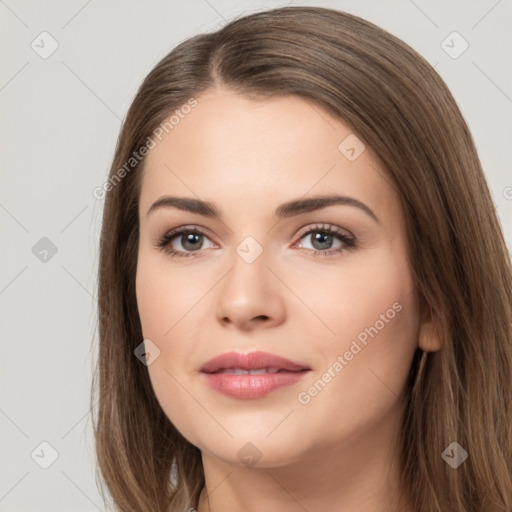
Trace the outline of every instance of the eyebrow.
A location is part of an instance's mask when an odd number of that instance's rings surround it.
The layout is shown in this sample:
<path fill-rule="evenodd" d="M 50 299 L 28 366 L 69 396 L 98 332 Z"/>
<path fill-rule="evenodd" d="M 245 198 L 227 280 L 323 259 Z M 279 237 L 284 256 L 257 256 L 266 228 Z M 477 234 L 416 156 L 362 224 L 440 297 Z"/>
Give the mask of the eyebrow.
<path fill-rule="evenodd" d="M 282 204 L 275 210 L 275 216 L 281 219 L 290 217 L 322 209 L 334 205 L 342 205 L 355 207 L 360 209 L 373 219 L 376 223 L 381 223 L 376 214 L 366 205 L 360 201 L 352 197 L 336 195 L 320 195 L 312 197 L 293 200 Z M 204 216 L 209 218 L 220 219 L 222 216 L 221 212 L 214 203 L 209 202 L 193 198 L 169 196 L 163 196 L 152 204 L 147 213 L 146 216 L 159 209 L 164 208 L 175 208 Z"/>

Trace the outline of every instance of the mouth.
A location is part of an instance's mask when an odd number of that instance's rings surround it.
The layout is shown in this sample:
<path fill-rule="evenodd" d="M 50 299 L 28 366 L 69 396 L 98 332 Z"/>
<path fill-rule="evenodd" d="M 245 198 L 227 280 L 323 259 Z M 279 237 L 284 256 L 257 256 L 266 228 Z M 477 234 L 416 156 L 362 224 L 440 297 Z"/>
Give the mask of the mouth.
<path fill-rule="evenodd" d="M 261 352 L 253 352 L 246 354 L 231 352 L 212 359 L 201 367 L 200 371 L 205 377 L 207 382 L 213 390 L 232 397 L 241 399 L 260 398 L 280 388 L 294 384 L 312 370 L 307 366 L 272 354 Z"/>
<path fill-rule="evenodd" d="M 234 375 L 257 375 L 269 373 L 270 374 L 274 374 L 280 372 L 284 372 L 288 370 L 285 370 L 276 368 L 272 368 L 267 368 L 254 369 L 236 368 L 223 368 L 211 373 L 219 374 L 220 373 Z"/>
<path fill-rule="evenodd" d="M 285 371 L 292 372 L 296 371 L 311 370 L 308 366 L 277 355 L 264 352 L 252 352 L 245 354 L 234 352 L 229 352 L 218 356 L 210 360 L 201 367 L 200 371 L 204 373 L 214 373 L 222 371 L 243 371 L 263 373 L 276 373 Z"/>

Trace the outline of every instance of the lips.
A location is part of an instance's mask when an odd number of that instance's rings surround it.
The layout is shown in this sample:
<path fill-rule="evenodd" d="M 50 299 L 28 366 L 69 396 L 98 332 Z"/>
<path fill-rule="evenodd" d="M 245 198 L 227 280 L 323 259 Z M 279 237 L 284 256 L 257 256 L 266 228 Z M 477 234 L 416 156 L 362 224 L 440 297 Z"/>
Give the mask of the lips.
<path fill-rule="evenodd" d="M 255 375 L 267 373 L 276 373 L 280 371 L 278 368 L 266 367 L 267 368 L 255 369 L 248 369 L 238 368 L 230 369 L 232 368 L 226 369 L 220 369 L 213 373 L 220 373 L 238 375 Z"/>
<path fill-rule="evenodd" d="M 253 352 L 246 354 L 231 352 L 212 359 L 202 366 L 200 370 L 210 387 L 220 393 L 239 399 L 260 398 L 277 389 L 291 385 L 302 379 L 311 369 L 305 365 L 271 354 L 263 352 Z"/>
<path fill-rule="evenodd" d="M 309 370 L 310 368 L 299 363 L 294 362 L 288 359 L 268 353 L 262 352 L 253 352 L 246 354 L 242 354 L 234 352 L 230 352 L 216 357 L 207 362 L 201 367 L 200 371 L 204 373 L 216 373 L 222 371 L 226 373 L 232 370 L 245 370 L 244 373 L 253 372 L 265 373 L 261 370 L 268 370 L 267 373 L 276 373 L 280 371 L 294 372 L 298 371 Z"/>

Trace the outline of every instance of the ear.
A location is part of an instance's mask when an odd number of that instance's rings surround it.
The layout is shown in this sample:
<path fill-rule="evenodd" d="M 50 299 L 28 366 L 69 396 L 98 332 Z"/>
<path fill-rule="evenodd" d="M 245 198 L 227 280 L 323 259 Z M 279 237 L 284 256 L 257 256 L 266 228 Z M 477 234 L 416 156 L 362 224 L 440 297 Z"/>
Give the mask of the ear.
<path fill-rule="evenodd" d="M 443 348 L 444 344 L 440 322 L 432 317 L 432 314 L 429 314 L 428 317 L 422 319 L 420 326 L 418 338 L 418 344 L 419 348 L 426 352 L 433 352 L 438 351 Z"/>

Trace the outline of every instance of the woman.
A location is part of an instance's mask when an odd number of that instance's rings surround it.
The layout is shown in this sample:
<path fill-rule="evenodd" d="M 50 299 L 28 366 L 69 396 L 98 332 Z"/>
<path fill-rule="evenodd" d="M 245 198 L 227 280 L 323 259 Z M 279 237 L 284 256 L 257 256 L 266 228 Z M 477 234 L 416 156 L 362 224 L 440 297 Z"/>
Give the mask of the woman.
<path fill-rule="evenodd" d="M 179 45 L 152 70 L 139 89 L 122 128 L 108 183 L 102 230 L 99 277 L 99 408 L 95 432 L 100 472 L 118 511 L 330 510 L 499 512 L 512 511 L 512 335 L 512 274 L 507 250 L 471 135 L 450 91 L 429 64 L 407 45 L 369 22 L 348 14 L 324 8 L 289 7 L 253 14 L 234 21 L 214 33 L 195 36 Z"/>

